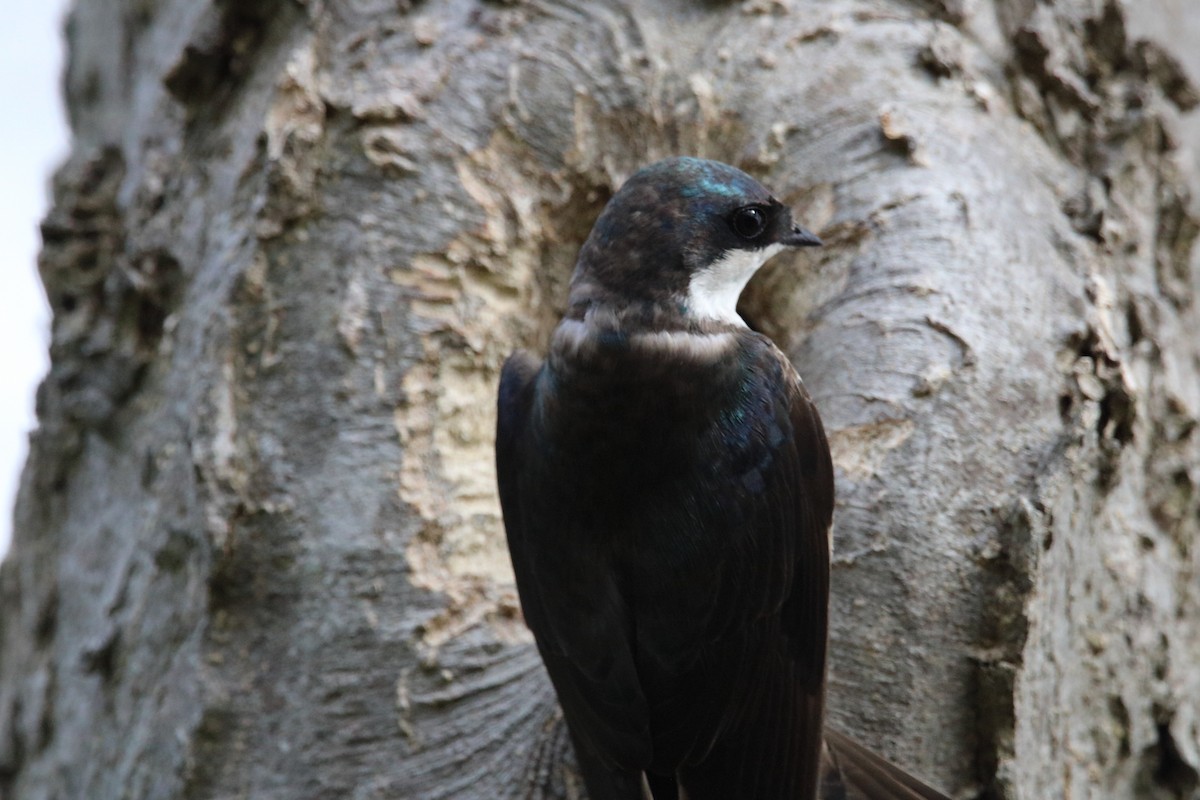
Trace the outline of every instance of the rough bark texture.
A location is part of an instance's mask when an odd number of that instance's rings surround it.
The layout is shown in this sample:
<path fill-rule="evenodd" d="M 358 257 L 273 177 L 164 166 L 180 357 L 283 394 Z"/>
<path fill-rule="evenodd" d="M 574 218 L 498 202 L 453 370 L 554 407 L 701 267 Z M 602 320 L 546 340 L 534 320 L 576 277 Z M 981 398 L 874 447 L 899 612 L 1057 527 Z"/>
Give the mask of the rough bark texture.
<path fill-rule="evenodd" d="M 492 482 L 493 385 L 503 358 L 514 346 L 541 347 L 561 307 L 574 253 L 612 189 L 641 163 L 686 152 L 736 163 L 772 185 L 829 244 L 821 253 L 782 257 L 751 286 L 743 311 L 794 357 L 830 428 L 838 466 L 830 720 L 960 797 L 1189 798 L 1200 796 L 1200 321 L 1195 304 L 1200 277 L 1178 117 L 1198 100 L 1171 48 L 1198 67 L 1183 30 L 1200 19 L 1180 3 L 1137 7 L 1137 39 L 1116 0 L 861 0 L 414 2 L 403 0 L 79 0 L 70 20 L 67 95 L 76 141 L 46 223 L 42 273 L 55 312 L 51 371 L 39 394 L 40 421 L 18 504 L 14 547 L 0 574 L 0 796 L 18 798 L 560 798 L 581 796 L 551 692 L 517 608 Z"/>

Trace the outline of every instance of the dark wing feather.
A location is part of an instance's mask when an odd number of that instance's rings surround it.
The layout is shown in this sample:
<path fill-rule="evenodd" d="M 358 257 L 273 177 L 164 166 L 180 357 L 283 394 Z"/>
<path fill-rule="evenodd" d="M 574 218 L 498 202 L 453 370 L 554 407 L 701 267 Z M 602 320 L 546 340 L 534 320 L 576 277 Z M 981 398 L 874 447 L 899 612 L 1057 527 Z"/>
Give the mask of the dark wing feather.
<path fill-rule="evenodd" d="M 581 767 L 594 800 L 626 800 L 643 796 L 640 772 L 626 765 L 648 761 L 649 742 L 645 724 L 644 702 L 627 645 L 626 613 L 609 569 L 604 568 L 601 554 L 590 554 L 585 548 L 563 547 L 562 542 L 585 543 L 594 538 L 574 530 L 581 522 L 570 497 L 564 497 L 547 441 L 541 441 L 534 416 L 539 402 L 537 386 L 542 366 L 526 353 L 516 353 L 505 363 L 499 389 L 496 448 L 498 486 L 508 542 L 523 610 L 568 721 Z"/>
<path fill-rule="evenodd" d="M 594 800 L 637 798 L 637 770 L 658 773 L 649 781 L 660 793 L 675 774 L 690 800 L 807 800 L 814 796 L 821 742 L 829 562 L 829 531 L 833 502 L 832 467 L 819 417 L 789 363 L 767 339 L 746 333 L 734 361 L 720 365 L 627 363 L 600 383 L 560 384 L 525 355 L 511 358 L 501 379 L 496 459 L 502 506 L 523 609 L 558 693 Z"/>
<path fill-rule="evenodd" d="M 820 797 L 824 800 L 950 800 L 947 796 L 933 789 L 845 735 L 825 729 L 825 748 L 822 754 Z"/>
<path fill-rule="evenodd" d="M 744 346 L 742 370 L 751 377 L 739 414 L 742 436 L 730 436 L 703 497 L 694 498 L 693 524 L 716 538 L 722 570 L 709 594 L 700 586 L 690 588 L 710 602 L 704 612 L 708 636 L 694 637 L 695 667 L 677 673 L 678 701 L 665 716 L 673 722 L 688 720 L 695 742 L 679 778 L 690 800 L 729 798 L 813 798 L 821 741 L 828 603 L 829 534 L 833 505 L 833 475 L 828 445 L 816 411 L 789 362 L 768 340 L 755 336 Z M 639 607 L 639 628 L 671 624 L 678 613 L 658 621 Z M 661 726 L 654 731 L 658 750 L 686 744 L 686 739 L 664 741 Z M 639 640 L 640 649 L 653 650 L 663 634 Z"/>
<path fill-rule="evenodd" d="M 541 366 L 531 355 L 519 350 L 508 358 L 503 367 L 498 391 L 495 451 L 498 490 L 511 557 L 515 570 L 525 563 L 525 541 L 519 490 L 520 477 L 522 472 L 521 439 L 528 424 L 532 405 L 534 383 Z M 527 623 L 530 612 L 526 608 Z"/>
<path fill-rule="evenodd" d="M 797 376 L 796 383 L 790 384 L 787 396 L 796 460 L 795 484 L 796 526 L 794 533 L 798 545 L 794 558 L 796 571 L 791 593 L 784 607 L 783 620 L 803 682 L 807 687 L 824 686 L 827 640 L 829 581 L 830 537 L 835 495 L 832 461 L 824 429 L 814 405 Z"/>

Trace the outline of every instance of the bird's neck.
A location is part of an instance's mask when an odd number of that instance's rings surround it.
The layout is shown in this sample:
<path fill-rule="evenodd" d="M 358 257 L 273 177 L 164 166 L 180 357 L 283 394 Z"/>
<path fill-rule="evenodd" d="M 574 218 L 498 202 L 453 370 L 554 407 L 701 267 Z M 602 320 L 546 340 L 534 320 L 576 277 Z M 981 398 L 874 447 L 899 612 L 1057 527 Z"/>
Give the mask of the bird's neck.
<path fill-rule="evenodd" d="M 713 313 L 707 305 L 695 302 L 694 293 L 681 289 L 677 292 L 661 290 L 629 291 L 624 288 L 614 289 L 602 282 L 576 274 L 572 282 L 568 299 L 568 306 L 564 319 L 585 322 L 590 329 L 630 333 L 668 331 L 706 334 L 743 331 L 748 327 L 732 308 L 726 313 Z"/>
<path fill-rule="evenodd" d="M 715 361 L 727 355 L 736 344 L 739 335 L 749 330 L 743 325 L 736 325 L 724 320 L 695 319 L 689 315 L 685 303 L 676 299 L 639 299 L 622 296 L 596 285 L 575 285 L 572 289 L 567 312 L 551 339 L 551 358 L 561 363 L 584 362 L 597 358 L 607 361 L 629 359 L 667 357 L 695 362 Z"/>

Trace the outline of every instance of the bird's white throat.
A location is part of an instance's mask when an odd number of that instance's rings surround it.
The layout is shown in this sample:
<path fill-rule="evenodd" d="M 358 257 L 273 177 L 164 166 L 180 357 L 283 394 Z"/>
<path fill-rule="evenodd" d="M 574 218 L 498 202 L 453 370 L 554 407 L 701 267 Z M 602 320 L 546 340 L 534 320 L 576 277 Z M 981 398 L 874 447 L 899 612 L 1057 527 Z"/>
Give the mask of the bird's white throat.
<path fill-rule="evenodd" d="M 689 283 L 686 301 L 689 316 L 698 320 L 720 321 L 746 327 L 736 309 L 738 299 L 749 280 L 764 263 L 784 247 L 780 244 L 773 244 L 765 248 L 754 250 L 731 250 L 707 267 L 693 274 Z"/>

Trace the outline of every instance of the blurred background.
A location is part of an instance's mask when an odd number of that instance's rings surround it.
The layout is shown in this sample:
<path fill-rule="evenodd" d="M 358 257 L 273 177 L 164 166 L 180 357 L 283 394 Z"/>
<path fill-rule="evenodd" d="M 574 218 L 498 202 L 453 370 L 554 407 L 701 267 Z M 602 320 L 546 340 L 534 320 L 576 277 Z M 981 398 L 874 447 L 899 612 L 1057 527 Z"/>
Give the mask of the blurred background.
<path fill-rule="evenodd" d="M 67 0 L 41 0 L 9 4 L 0 31 L 0 140 L 0 364 L 0 555 L 7 551 L 11 537 L 12 511 L 19 473 L 27 452 L 28 432 L 35 426 L 34 391 L 47 366 L 48 309 L 36 271 L 36 255 L 41 243 L 37 226 L 47 207 L 51 172 L 67 152 L 67 132 L 60 91 L 60 76 L 63 60 L 62 24 Z"/>

